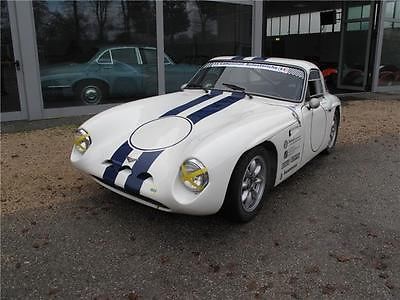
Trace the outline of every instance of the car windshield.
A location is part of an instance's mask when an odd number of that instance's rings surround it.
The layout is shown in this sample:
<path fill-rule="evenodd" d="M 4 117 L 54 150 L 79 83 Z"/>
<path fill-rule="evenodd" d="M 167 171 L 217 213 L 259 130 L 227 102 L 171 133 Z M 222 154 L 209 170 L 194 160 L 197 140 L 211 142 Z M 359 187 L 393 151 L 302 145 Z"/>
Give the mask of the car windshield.
<path fill-rule="evenodd" d="M 217 89 L 222 90 L 239 90 L 244 91 L 249 94 L 260 95 L 290 101 L 301 102 L 303 86 L 305 75 L 304 71 L 298 68 L 293 67 L 262 63 L 244 62 L 236 62 L 224 61 L 222 62 L 211 62 L 206 64 L 193 78 L 188 84 L 187 88 Z"/>

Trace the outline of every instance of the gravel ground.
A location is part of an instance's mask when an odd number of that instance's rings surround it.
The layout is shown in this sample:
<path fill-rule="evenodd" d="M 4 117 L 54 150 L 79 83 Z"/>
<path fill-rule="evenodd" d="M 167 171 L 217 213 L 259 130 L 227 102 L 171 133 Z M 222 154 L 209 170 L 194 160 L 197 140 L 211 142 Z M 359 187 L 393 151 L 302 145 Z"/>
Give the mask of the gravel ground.
<path fill-rule="evenodd" d="M 400 100 L 379 101 L 369 100 L 345 102 L 343 119 L 337 149 L 332 155 L 318 157 L 272 192 L 268 201 L 256 219 L 248 224 L 231 224 L 220 216 L 198 217 L 168 214 L 129 201 L 99 186 L 70 166 L 69 159 L 73 127 L 67 126 L 1 135 L 1 297 L 5 299 L 57 298 L 114 299 L 140 299 L 253 298 L 286 299 L 295 298 L 400 299 Z"/>

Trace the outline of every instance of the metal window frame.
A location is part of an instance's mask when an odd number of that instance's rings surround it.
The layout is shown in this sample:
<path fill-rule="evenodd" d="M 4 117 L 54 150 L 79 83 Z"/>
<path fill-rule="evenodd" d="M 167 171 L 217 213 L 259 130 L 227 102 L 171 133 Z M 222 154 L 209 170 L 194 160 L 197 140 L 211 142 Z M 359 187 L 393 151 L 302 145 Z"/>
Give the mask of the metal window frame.
<path fill-rule="evenodd" d="M 16 75 L 17 85 L 18 91 L 17 91 L 19 99 L 20 109 L 19 111 L 1 112 L 0 119 L 2 122 L 5 121 L 20 120 L 27 119 L 28 116 L 27 109 L 26 93 L 24 83 L 24 75 L 22 67 L 25 64 L 21 55 L 20 33 L 18 29 L 18 19 L 16 9 L 16 1 L 7 1 L 6 5 L 7 5 L 9 17 L 11 35 L 14 59 L 20 61 L 21 66 L 21 70 L 16 70 Z"/>
<path fill-rule="evenodd" d="M 376 8 L 372 0 L 369 2 L 370 8 L 370 13 L 369 17 L 362 17 L 363 7 L 364 5 L 361 6 L 361 18 L 347 19 L 348 10 L 349 6 L 347 5 L 352 2 L 345 2 L 342 9 L 341 35 L 340 39 L 340 43 L 338 75 L 338 82 L 337 87 L 343 89 L 358 91 L 366 91 L 367 85 L 369 65 L 371 45 L 372 39 L 372 34 L 374 22 L 374 17 L 376 13 Z M 347 31 L 347 24 L 352 23 L 357 23 L 358 21 L 360 24 L 360 30 L 362 22 L 368 22 L 369 24 L 367 36 L 367 46 L 364 62 L 364 68 L 363 73 L 364 75 L 362 87 L 345 85 L 341 83 L 343 72 L 343 66 L 344 44 L 344 36 Z"/>
<path fill-rule="evenodd" d="M 373 73 L 371 89 L 372 92 L 385 92 L 400 91 L 400 86 L 396 85 L 392 86 L 379 86 L 379 69 L 381 62 L 382 55 L 383 39 L 385 27 L 384 29 L 384 23 L 393 20 L 392 23 L 400 20 L 393 18 L 385 18 L 385 8 L 386 2 L 384 1 L 379 3 L 379 10 L 377 26 L 377 37 L 375 49 L 375 55 L 374 60 Z M 395 9 L 398 2 L 395 2 Z"/>

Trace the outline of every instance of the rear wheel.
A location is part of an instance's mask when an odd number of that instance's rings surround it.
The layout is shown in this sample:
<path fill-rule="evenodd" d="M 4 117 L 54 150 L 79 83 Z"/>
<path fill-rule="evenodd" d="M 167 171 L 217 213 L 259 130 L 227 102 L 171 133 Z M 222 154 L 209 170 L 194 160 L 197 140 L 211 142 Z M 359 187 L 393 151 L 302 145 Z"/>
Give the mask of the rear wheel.
<path fill-rule="evenodd" d="M 81 101 L 85 104 L 88 105 L 92 105 L 99 104 L 103 101 L 108 97 L 108 91 L 107 87 L 104 83 L 97 81 L 86 81 L 80 83 L 76 86 L 75 93 L 76 98 Z"/>
<path fill-rule="evenodd" d="M 233 172 L 226 195 L 223 207 L 223 211 L 229 219 L 236 221 L 246 222 L 251 220 L 261 208 L 266 197 L 267 193 L 271 186 L 271 177 L 272 173 L 271 168 L 271 161 L 268 151 L 261 147 L 257 147 L 250 150 L 243 155 L 237 164 Z"/>

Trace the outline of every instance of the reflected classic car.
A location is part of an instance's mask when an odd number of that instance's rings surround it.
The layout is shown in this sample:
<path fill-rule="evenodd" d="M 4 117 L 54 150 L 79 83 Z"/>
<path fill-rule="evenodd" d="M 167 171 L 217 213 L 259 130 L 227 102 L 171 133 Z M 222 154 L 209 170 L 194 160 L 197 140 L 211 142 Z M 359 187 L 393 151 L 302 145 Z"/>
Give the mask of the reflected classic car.
<path fill-rule="evenodd" d="M 216 57 L 204 65 L 188 83 L 182 87 L 182 91 L 140 100 L 115 107 L 94 116 L 77 129 L 71 160 L 74 166 L 92 176 L 94 180 L 112 191 L 143 204 L 168 212 L 201 215 L 213 214 L 221 210 L 233 220 L 248 221 L 259 211 L 270 189 L 285 180 L 321 152 L 331 153 L 336 142 L 341 111 L 340 100 L 327 92 L 321 72 L 315 65 L 306 61 L 276 58 L 246 57 Z"/>
<path fill-rule="evenodd" d="M 44 93 L 54 95 L 60 94 L 74 96 L 84 104 L 99 104 L 109 97 L 131 97 L 138 98 L 154 95 L 158 93 L 157 86 L 157 57 L 156 48 L 152 47 L 118 46 L 100 49 L 88 62 L 81 64 L 76 63 L 72 64 L 54 65 L 41 69 L 41 82 Z M 169 56 L 165 55 L 164 60 L 166 76 L 166 88 L 167 92 L 179 90 L 180 85 L 190 79 L 199 68 L 199 66 L 184 64 L 175 64 Z"/>

